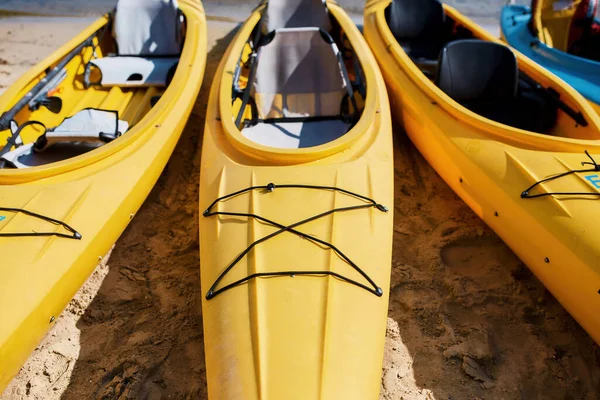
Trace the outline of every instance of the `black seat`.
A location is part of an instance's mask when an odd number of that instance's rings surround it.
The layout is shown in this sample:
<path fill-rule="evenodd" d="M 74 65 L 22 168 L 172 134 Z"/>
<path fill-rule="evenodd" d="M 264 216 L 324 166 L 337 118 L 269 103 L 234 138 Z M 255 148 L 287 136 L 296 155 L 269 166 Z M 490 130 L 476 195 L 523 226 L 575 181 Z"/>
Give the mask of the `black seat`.
<path fill-rule="evenodd" d="M 388 24 L 392 33 L 409 56 L 421 69 L 428 70 L 437 67 L 437 60 L 440 52 L 449 37 L 443 5 L 437 0 L 393 0 L 387 11 Z"/>
<path fill-rule="evenodd" d="M 532 92 L 519 89 L 519 73 L 516 56 L 508 47 L 500 44 L 478 40 L 461 40 L 450 43 L 444 47 L 440 55 L 438 71 L 436 82 L 439 88 L 455 100 L 474 112 L 497 122 L 530 131 L 544 133 L 553 126 L 556 118 L 556 109 L 541 97 Z"/>

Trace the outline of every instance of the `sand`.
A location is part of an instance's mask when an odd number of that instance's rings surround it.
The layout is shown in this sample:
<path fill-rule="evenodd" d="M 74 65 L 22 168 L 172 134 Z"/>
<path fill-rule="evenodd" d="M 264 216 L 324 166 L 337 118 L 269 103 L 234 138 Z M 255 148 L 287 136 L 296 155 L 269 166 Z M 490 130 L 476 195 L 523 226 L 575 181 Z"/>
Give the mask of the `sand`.
<path fill-rule="evenodd" d="M 596 399 L 600 397 L 600 349 L 493 232 L 482 223 L 429 166 L 399 128 L 395 131 L 395 216 L 392 285 L 380 399 Z M 207 399 L 198 262 L 198 181 L 202 132 L 209 88 L 218 63 L 232 37 L 235 24 L 211 19 L 209 23 L 210 52 L 203 86 L 191 118 L 169 164 L 133 222 L 85 284 L 0 398 L 5 400 L 28 399 Z M 0 19 L 0 92 L 18 76 L 89 23 L 89 18 L 53 19 L 25 18 Z"/>

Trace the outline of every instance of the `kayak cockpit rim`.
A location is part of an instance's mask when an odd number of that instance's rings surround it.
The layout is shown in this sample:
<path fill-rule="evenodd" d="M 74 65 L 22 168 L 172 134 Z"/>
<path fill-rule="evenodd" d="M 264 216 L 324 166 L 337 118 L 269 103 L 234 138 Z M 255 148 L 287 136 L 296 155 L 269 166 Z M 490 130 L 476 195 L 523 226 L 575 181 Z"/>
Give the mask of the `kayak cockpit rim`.
<path fill-rule="evenodd" d="M 360 119 L 343 135 L 336 139 L 314 147 L 296 148 L 282 148 L 265 146 L 246 138 L 235 123 L 235 116 L 232 112 L 232 90 L 235 71 L 247 41 L 237 41 L 226 56 L 224 72 L 221 78 L 219 93 L 219 109 L 220 119 L 226 138 L 235 148 L 249 156 L 265 160 L 276 159 L 281 163 L 293 163 L 314 161 L 339 152 L 349 147 L 365 134 L 373 122 L 372 116 L 377 115 L 376 85 L 372 83 L 375 79 L 374 61 L 365 57 L 370 51 L 365 42 L 359 37 L 360 33 L 350 18 L 346 16 L 337 4 L 329 2 L 327 4 L 331 17 L 337 21 L 351 45 L 360 64 L 366 86 L 365 102 Z M 237 35 L 248 38 L 260 22 L 265 5 L 263 4 L 255 9 L 250 17 L 241 28 Z"/>
<path fill-rule="evenodd" d="M 29 182 L 68 173 L 101 161 L 122 151 L 132 151 L 141 146 L 151 138 L 169 116 L 169 110 L 178 100 L 180 90 L 175 89 L 185 87 L 187 77 L 182 68 L 177 68 L 169 85 L 155 105 L 124 135 L 89 152 L 67 159 L 43 165 L 20 169 L 0 169 L 0 184 L 15 184 Z M 55 65 L 72 50 L 93 34 L 103 29 L 110 21 L 110 15 L 106 14 L 94 22 L 75 37 L 58 49 L 42 62 L 33 67 L 14 83 L 9 88 L 0 98 L 0 110 L 7 110 L 19 100 L 18 96 L 24 89 L 30 87 L 43 78 L 45 72 Z M 200 35 L 206 30 L 200 25 L 205 25 L 204 18 L 204 11 L 201 4 L 185 0 L 179 0 L 180 9 L 186 17 L 185 40 L 180 57 L 180 65 L 191 66 L 199 56 L 197 49 L 201 39 Z"/>
<path fill-rule="evenodd" d="M 375 2 L 366 6 L 374 8 L 369 18 L 375 18 L 375 24 L 377 32 L 391 56 L 400 64 L 404 65 L 408 76 L 430 100 L 434 104 L 450 115 L 460 114 L 462 121 L 488 134 L 516 144 L 549 149 L 569 145 L 571 151 L 579 152 L 600 146 L 600 135 L 598 140 L 582 139 L 562 137 L 528 131 L 500 123 L 484 117 L 472 111 L 458 103 L 436 86 L 434 82 L 426 77 L 418 67 L 404 51 L 390 30 L 386 17 L 386 10 L 392 0 L 388 2 Z M 513 49 L 519 64 L 519 69 L 537 81 L 540 77 L 547 82 L 559 83 L 561 92 L 568 96 L 568 103 L 577 104 L 577 109 L 590 125 L 589 129 L 600 128 L 600 118 L 590 105 L 575 90 L 552 75 Z M 497 43 L 503 43 L 467 19 L 461 19 L 459 13 L 453 8 L 444 4 L 445 13 L 455 21 L 472 32 L 476 38 Z"/>

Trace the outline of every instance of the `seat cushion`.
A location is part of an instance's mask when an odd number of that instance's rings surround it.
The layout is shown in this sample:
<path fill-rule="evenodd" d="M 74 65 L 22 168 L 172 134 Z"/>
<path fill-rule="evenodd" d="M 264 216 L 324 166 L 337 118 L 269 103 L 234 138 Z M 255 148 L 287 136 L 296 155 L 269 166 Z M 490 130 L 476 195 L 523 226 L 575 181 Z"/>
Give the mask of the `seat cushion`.
<path fill-rule="evenodd" d="M 101 146 L 103 142 L 60 142 L 49 146 L 47 150 L 41 153 L 35 151 L 32 144 L 24 145 L 4 155 L 2 159 L 15 168 L 21 169 L 50 164 L 56 162 L 66 160 L 84 154 Z"/>
<path fill-rule="evenodd" d="M 351 124 L 338 120 L 326 120 L 324 121 L 290 122 L 280 122 L 274 123 L 266 122 L 262 122 L 242 130 L 242 135 L 252 141 L 265 146 L 276 148 L 304 148 L 313 147 L 328 143 L 341 137 L 349 131 Z"/>
<path fill-rule="evenodd" d="M 543 134 L 547 133 L 555 126 L 557 118 L 557 108 L 555 104 L 550 103 L 538 94 L 528 91 L 520 92 L 514 101 L 486 103 L 465 104 L 469 109 L 484 117 L 503 124 L 524 130 Z"/>
<path fill-rule="evenodd" d="M 399 43 L 403 49 L 412 60 L 416 62 L 420 61 L 423 62 L 427 60 L 437 63 L 439 55 L 445 43 L 438 40 L 437 41 L 427 40 L 416 40 L 414 41 L 401 41 Z"/>
<path fill-rule="evenodd" d="M 169 82 L 173 75 L 179 59 L 177 58 L 158 58 L 128 57 L 121 56 L 117 57 L 107 57 L 91 60 L 90 63 L 101 71 L 101 79 L 98 83 L 102 86 L 136 87 L 153 86 L 166 86 Z"/>

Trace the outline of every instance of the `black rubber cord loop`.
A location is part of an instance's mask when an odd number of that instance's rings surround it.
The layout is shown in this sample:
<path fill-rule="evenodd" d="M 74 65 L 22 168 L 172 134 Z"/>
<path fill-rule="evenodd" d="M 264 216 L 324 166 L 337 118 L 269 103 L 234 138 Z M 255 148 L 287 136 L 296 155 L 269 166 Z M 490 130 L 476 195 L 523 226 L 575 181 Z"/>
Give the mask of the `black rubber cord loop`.
<path fill-rule="evenodd" d="M 7 212 L 20 213 L 60 226 L 73 234 L 70 235 L 58 232 L 44 232 L 18 233 L 4 233 L 0 232 L 0 237 L 47 237 L 54 236 L 62 238 L 81 240 L 83 236 L 73 228 L 64 222 L 39 214 L 19 208 L 10 208 L 0 207 L 0 212 Z"/>
<path fill-rule="evenodd" d="M 203 214 L 206 217 L 220 215 L 253 218 L 269 224 L 280 229 L 253 242 L 241 253 L 229 265 L 217 278 L 210 288 L 206 295 L 206 299 L 210 300 L 219 294 L 242 284 L 252 279 L 261 277 L 290 276 L 300 275 L 309 276 L 331 276 L 361 288 L 379 297 L 383 296 L 383 291 L 365 272 L 340 250 L 332 244 L 315 237 L 294 229 L 299 226 L 337 212 L 348 211 L 371 208 L 376 208 L 383 212 L 387 212 L 388 208 L 367 197 L 335 187 L 303 185 L 286 185 L 276 186 L 272 182 L 265 186 L 256 186 L 241 190 L 222 197 L 214 201 Z M 259 244 L 286 231 L 316 243 L 329 247 L 356 271 L 368 282 L 369 286 L 331 271 L 287 271 L 267 273 L 255 273 L 218 289 L 217 286 L 242 258 Z M 245 213 L 211 211 L 214 206 L 220 202 L 253 190 L 262 189 L 271 192 L 276 188 L 295 188 L 337 191 L 362 200 L 369 204 L 366 204 L 333 209 L 311 217 L 288 226 L 283 225 L 255 214 Z"/>
<path fill-rule="evenodd" d="M 592 157 L 586 149 L 585 154 L 590 158 L 591 162 L 581 162 L 582 166 L 591 165 L 594 167 L 589 169 L 572 170 L 538 181 L 521 193 L 521 198 L 526 199 L 530 199 L 551 196 L 600 196 L 600 192 L 552 192 L 530 195 L 531 190 L 544 183 L 577 173 L 596 172 L 600 172 L 600 166 Z"/>

